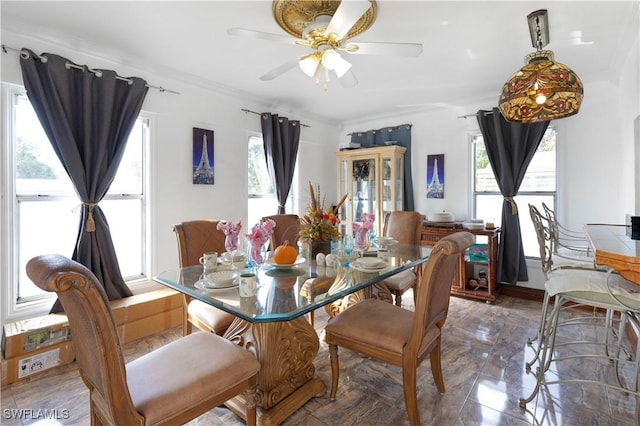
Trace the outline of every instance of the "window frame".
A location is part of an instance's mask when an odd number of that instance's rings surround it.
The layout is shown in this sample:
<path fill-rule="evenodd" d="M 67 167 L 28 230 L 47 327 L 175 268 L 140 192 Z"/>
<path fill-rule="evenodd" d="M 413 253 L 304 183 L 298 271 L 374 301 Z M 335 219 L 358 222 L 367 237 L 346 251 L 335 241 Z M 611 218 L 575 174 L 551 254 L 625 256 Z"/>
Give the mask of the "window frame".
<path fill-rule="evenodd" d="M 260 218 L 264 216 L 275 215 L 277 212 L 278 201 L 275 192 L 275 185 L 273 193 L 265 193 L 259 194 L 249 193 L 249 183 L 247 186 L 247 217 L 249 229 Z M 296 159 L 296 165 L 289 194 L 285 208 L 288 214 L 297 212 L 298 202 L 299 156 L 299 152 Z M 271 200 L 275 202 L 274 211 L 258 213 L 258 216 L 252 214 L 253 209 L 251 208 L 256 206 L 259 200 Z M 252 141 L 253 140 L 263 143 L 263 135 L 258 133 L 253 133 L 248 136 L 247 143 L 247 148 Z M 248 148 L 247 157 L 247 177 L 248 179 L 249 165 L 249 154 L 250 150 Z"/>
<path fill-rule="evenodd" d="M 517 195 L 514 198 L 518 207 L 522 230 L 523 221 L 529 219 L 529 212 L 528 205 L 522 205 L 522 202 L 518 203 L 518 198 L 531 197 L 536 197 L 545 198 L 546 203 L 549 198 L 551 201 L 549 207 L 555 210 L 557 209 L 558 192 L 559 184 L 558 180 L 559 174 L 558 170 L 559 158 L 559 147 L 558 142 L 560 138 L 560 132 L 557 126 L 551 125 L 547 128 L 555 132 L 555 147 L 554 154 L 555 168 L 554 185 L 555 189 L 552 191 L 533 191 L 519 190 Z M 476 138 L 483 137 L 480 131 L 476 131 L 469 135 L 470 146 L 471 176 L 471 181 L 472 203 L 471 210 L 473 213 L 473 217 L 478 217 L 478 197 L 487 196 L 497 196 L 502 198 L 500 191 L 476 191 Z M 494 219 L 499 227 L 501 218 L 501 210 L 498 210 Z M 536 250 L 536 255 L 532 256 L 525 253 L 525 258 L 535 260 L 541 259 Z M 534 236 L 531 238 L 538 238 Z"/>
<path fill-rule="evenodd" d="M 14 97 L 27 95 L 25 88 L 19 85 L 2 82 L 0 95 L 4 113 L 1 118 L 3 130 L 1 137 L 0 160 L 2 167 L 0 174 L 1 207 L 0 220 L 0 234 L 2 238 L 0 249 L 5 254 L 0 259 L 0 279 L 3 284 L 0 288 L 1 303 L 0 308 L 0 316 L 4 322 L 46 314 L 50 310 L 55 294 L 30 297 L 19 300 L 19 243 L 18 238 L 20 222 L 17 202 L 32 199 L 36 196 L 21 195 L 19 199 L 16 193 L 16 166 L 14 161 L 16 153 L 14 124 L 15 118 Z M 106 195 L 104 200 L 122 199 L 129 200 L 133 198 L 142 200 L 141 213 L 142 226 L 141 245 L 141 275 L 125 278 L 126 283 L 135 294 L 150 286 L 151 258 L 148 248 L 151 243 L 152 216 L 151 212 L 152 196 L 150 183 L 153 175 L 153 165 L 150 152 L 154 136 L 155 118 L 153 114 L 141 111 L 138 117 L 144 120 L 142 156 L 142 194 Z M 70 199 L 67 195 L 46 197 L 51 200 Z"/>

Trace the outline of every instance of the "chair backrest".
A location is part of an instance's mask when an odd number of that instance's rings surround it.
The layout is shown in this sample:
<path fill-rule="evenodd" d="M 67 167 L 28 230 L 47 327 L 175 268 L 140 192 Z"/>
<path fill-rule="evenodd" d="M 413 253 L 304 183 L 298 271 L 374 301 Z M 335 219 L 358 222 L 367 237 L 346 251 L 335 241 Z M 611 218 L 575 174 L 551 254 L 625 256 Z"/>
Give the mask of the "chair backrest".
<path fill-rule="evenodd" d="M 101 419 L 112 424 L 130 425 L 142 423 L 142 417 L 136 410 L 130 395 L 126 379 L 126 371 L 120 342 L 118 338 L 114 318 L 105 291 L 93 273 L 82 265 L 61 255 L 52 254 L 35 257 L 26 264 L 27 275 L 41 289 L 51 292 L 56 292 L 70 324 L 77 361 L 82 379 L 90 391 L 92 403 L 96 404 L 109 411 L 112 419 Z"/>
<path fill-rule="evenodd" d="M 414 211 L 392 211 L 385 217 L 385 221 L 383 229 L 383 235 L 389 237 L 393 238 L 402 244 L 408 244 L 419 245 L 421 238 L 421 232 L 423 220 L 423 215 Z"/>
<path fill-rule="evenodd" d="M 425 335 L 435 326 L 441 329 L 445 323 L 449 307 L 450 291 L 461 253 L 474 243 L 474 237 L 470 232 L 460 231 L 449 235 L 439 240 L 433 247 L 420 282 L 413 291 L 417 291 L 414 321 L 412 331 L 406 350 L 422 359 L 426 354 L 420 353 Z"/>
<path fill-rule="evenodd" d="M 299 237 L 299 233 L 301 225 L 299 216 L 296 214 L 279 214 L 277 215 L 266 216 L 261 219 L 271 219 L 275 221 L 276 225 L 270 239 L 270 244 L 271 250 L 274 250 L 277 246 L 282 245 L 286 240 L 290 246 L 296 247 Z"/>
<path fill-rule="evenodd" d="M 180 267 L 185 267 L 199 264 L 199 260 L 204 252 L 216 252 L 220 255 L 226 251 L 225 246 L 225 235 L 223 231 L 216 228 L 220 220 L 192 220 L 173 225 L 173 229 L 176 234 L 179 252 L 179 261 Z"/>
<path fill-rule="evenodd" d="M 554 242 L 553 233 L 548 216 L 543 215 L 534 205 L 529 204 L 529 210 L 536 234 L 538 243 L 543 272 L 546 278 L 552 267 L 552 258 L 554 251 Z"/>

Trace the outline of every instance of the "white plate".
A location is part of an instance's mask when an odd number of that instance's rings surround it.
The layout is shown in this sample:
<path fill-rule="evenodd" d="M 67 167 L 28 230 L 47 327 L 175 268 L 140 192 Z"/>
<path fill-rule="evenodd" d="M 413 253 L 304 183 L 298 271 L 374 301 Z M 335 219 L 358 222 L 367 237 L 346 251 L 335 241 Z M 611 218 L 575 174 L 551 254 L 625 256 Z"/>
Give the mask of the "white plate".
<path fill-rule="evenodd" d="M 355 269 L 365 271 L 379 271 L 388 268 L 388 263 L 382 259 L 376 258 L 361 258 L 354 261 L 349 264 Z"/>
<path fill-rule="evenodd" d="M 236 263 L 245 261 L 246 258 L 244 254 L 240 253 L 242 254 L 237 254 L 233 256 L 233 262 Z M 228 252 L 224 252 L 221 257 L 221 261 L 227 263 L 231 263 L 231 257 L 229 253 Z"/>
<path fill-rule="evenodd" d="M 215 290 L 220 291 L 233 289 L 239 286 L 239 283 L 236 281 L 232 281 L 231 283 L 224 286 L 218 287 L 220 286 L 212 286 L 212 283 L 208 281 L 204 280 L 198 280 L 194 285 L 196 288 L 204 290 Z"/>
<path fill-rule="evenodd" d="M 435 222 L 453 222 L 454 220 L 454 216 L 452 213 L 446 212 L 433 212 L 435 213 L 430 213 L 427 215 L 428 221 Z"/>
<path fill-rule="evenodd" d="M 475 223 L 465 222 L 464 224 L 463 222 L 463 227 L 467 229 L 474 230 L 484 230 L 485 226 L 484 227 L 484 223 Z"/>
<path fill-rule="evenodd" d="M 374 239 L 375 243 L 381 245 L 379 246 L 387 247 L 396 244 L 397 242 L 398 241 L 393 238 L 389 237 L 378 237 Z"/>
<path fill-rule="evenodd" d="M 306 259 L 302 256 L 298 256 L 295 262 L 291 264 L 277 264 L 275 263 L 273 258 L 268 258 L 265 262 L 265 264 L 276 268 L 283 269 L 291 268 L 291 267 L 304 263 Z"/>
<path fill-rule="evenodd" d="M 237 284 L 237 278 L 239 277 L 239 273 L 236 271 L 217 271 L 206 275 L 202 282 L 204 287 L 211 288 L 222 288 L 231 287 Z"/>

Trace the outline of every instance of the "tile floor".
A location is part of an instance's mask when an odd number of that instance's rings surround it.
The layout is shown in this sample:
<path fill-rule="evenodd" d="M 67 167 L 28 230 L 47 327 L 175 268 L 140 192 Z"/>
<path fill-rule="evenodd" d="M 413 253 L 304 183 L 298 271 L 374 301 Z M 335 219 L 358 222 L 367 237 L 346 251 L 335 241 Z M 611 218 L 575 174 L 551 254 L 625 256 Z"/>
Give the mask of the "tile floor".
<path fill-rule="evenodd" d="M 534 375 L 525 373 L 524 363 L 532 358 L 533 350 L 526 344 L 527 338 L 535 335 L 541 310 L 541 303 L 502 296 L 493 304 L 452 297 L 449 316 L 443 332 L 442 362 L 447 392 L 440 396 L 433 383 L 429 363 L 425 361 L 419 368 L 418 395 L 422 425 L 431 425 L 637 425 L 634 417 L 635 397 L 599 386 L 575 384 L 567 385 L 548 385 L 523 411 L 519 406 L 519 398 L 529 394 L 535 383 Z M 404 408 L 400 369 L 341 350 L 341 378 L 336 401 L 331 402 L 327 395 L 313 399 L 285 421 L 283 425 L 408 425 Z M 10 426 L 19 425 L 88 425 L 88 395 L 74 363 L 26 382 L 2 388 L 2 425 Z M 570 362 L 566 366 L 552 365 L 549 373 L 562 377 L 573 375 L 586 378 L 611 372 L 607 363 Z M 180 336 L 181 330 L 176 329 L 125 345 L 126 360 L 133 359 Z M 55 420 L 18 420 L 8 418 L 7 409 L 32 409 L 67 410 L 68 418 Z M 320 336 L 321 348 L 316 360 L 316 372 L 329 386 L 331 374 L 327 348 L 322 339 L 322 330 L 327 318 L 324 311 L 316 311 L 316 328 Z M 225 407 L 215 409 L 193 421 L 188 425 L 236 425 L 245 424 Z M 405 306 L 411 305 L 411 292 L 404 295 Z M 625 370 L 625 379 L 634 374 Z"/>

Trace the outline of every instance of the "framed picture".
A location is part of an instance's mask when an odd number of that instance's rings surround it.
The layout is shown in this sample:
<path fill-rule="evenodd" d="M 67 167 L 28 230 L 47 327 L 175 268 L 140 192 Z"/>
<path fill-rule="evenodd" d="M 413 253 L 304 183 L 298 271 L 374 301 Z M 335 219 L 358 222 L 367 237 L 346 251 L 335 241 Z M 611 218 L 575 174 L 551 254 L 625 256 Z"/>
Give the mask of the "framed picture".
<path fill-rule="evenodd" d="M 426 182 L 427 192 L 427 198 L 437 198 L 441 199 L 444 198 L 444 154 L 439 154 L 435 155 L 427 155 L 427 178 Z"/>
<path fill-rule="evenodd" d="M 199 184 L 214 185 L 214 131 L 193 127 L 193 159 L 192 168 L 193 184 Z"/>

